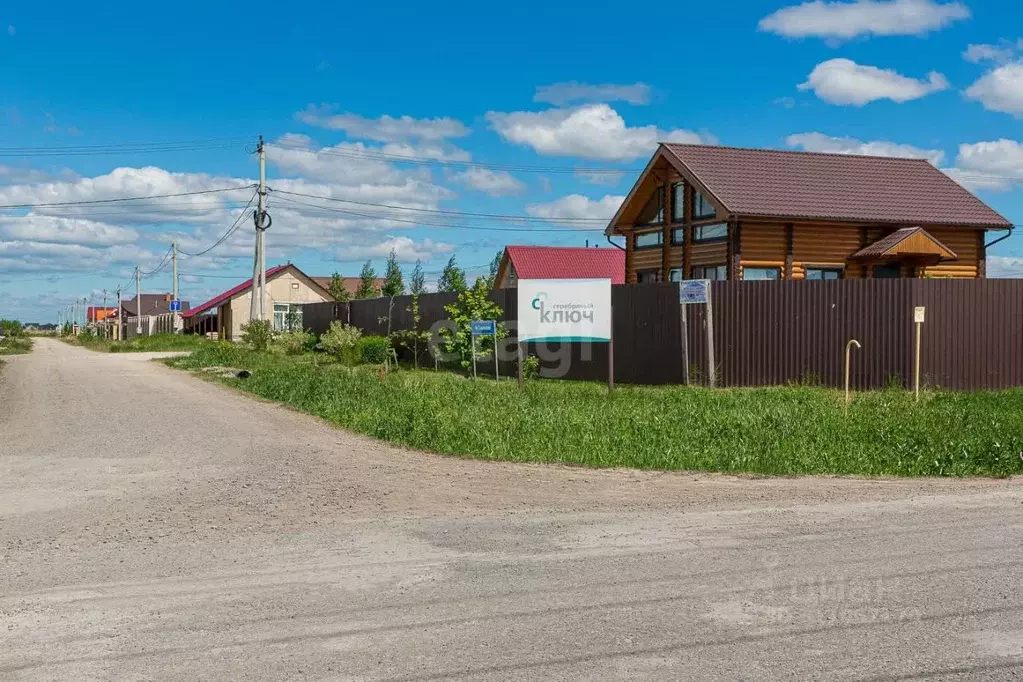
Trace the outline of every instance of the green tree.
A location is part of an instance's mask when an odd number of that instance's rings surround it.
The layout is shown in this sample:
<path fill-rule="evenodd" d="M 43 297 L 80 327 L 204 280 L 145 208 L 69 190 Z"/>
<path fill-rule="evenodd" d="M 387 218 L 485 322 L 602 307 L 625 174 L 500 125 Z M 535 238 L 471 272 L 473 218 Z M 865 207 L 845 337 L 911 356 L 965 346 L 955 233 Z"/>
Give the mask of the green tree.
<path fill-rule="evenodd" d="M 489 266 L 489 274 L 487 277 L 487 283 L 490 288 L 494 288 L 496 285 L 497 274 L 503 258 L 504 250 L 502 249 L 496 253 Z"/>
<path fill-rule="evenodd" d="M 379 292 L 376 282 L 376 273 L 370 260 L 367 260 L 363 266 L 360 275 L 360 283 L 357 291 L 355 295 L 355 299 L 365 299 L 379 297 Z"/>
<path fill-rule="evenodd" d="M 403 274 L 397 259 L 395 249 L 391 248 L 386 264 L 385 275 L 385 281 L 381 291 L 383 295 L 392 298 L 404 294 L 405 288 Z"/>
<path fill-rule="evenodd" d="M 465 272 L 457 266 L 456 257 L 452 255 L 445 267 L 438 282 L 438 291 L 443 292 L 465 292 L 468 288 Z"/>
<path fill-rule="evenodd" d="M 426 293 L 425 275 L 423 271 L 421 260 L 417 260 L 411 275 L 409 289 L 412 295 L 417 296 Z"/>
<path fill-rule="evenodd" d="M 21 322 L 17 320 L 2 319 L 0 322 L 0 335 L 1 335 L 11 338 L 17 338 L 23 335 L 23 326 Z"/>
<path fill-rule="evenodd" d="M 489 289 L 485 278 L 478 277 L 473 287 L 460 292 L 456 302 L 445 307 L 453 327 L 439 330 L 445 353 L 457 355 L 462 368 L 469 368 L 472 362 L 471 320 L 497 320 L 503 313 L 503 309 L 488 297 Z M 503 324 L 497 324 L 497 339 L 489 337 L 481 337 L 476 340 L 476 359 L 488 357 L 494 352 L 496 341 L 507 336 L 507 331 Z"/>
<path fill-rule="evenodd" d="M 344 284 L 344 279 L 338 272 L 334 272 L 331 277 L 329 288 L 329 292 L 337 301 L 347 303 L 350 298 L 350 294 Z"/>

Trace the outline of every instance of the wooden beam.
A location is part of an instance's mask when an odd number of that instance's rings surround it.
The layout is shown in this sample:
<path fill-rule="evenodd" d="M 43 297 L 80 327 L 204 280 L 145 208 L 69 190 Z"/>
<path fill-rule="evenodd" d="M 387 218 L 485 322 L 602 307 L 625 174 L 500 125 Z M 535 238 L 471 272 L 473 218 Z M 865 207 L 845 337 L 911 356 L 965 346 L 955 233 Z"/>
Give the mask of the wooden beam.
<path fill-rule="evenodd" d="M 633 230 L 627 230 L 623 232 L 626 239 L 626 283 L 634 284 L 637 280 L 635 269 Z"/>
<path fill-rule="evenodd" d="M 983 230 L 977 230 L 978 238 L 978 251 L 977 278 L 986 278 L 986 232 Z"/>
<path fill-rule="evenodd" d="M 692 184 L 687 180 L 685 180 L 683 190 L 683 227 L 682 278 L 687 279 L 691 277 L 692 226 L 693 188 Z"/>
<path fill-rule="evenodd" d="M 791 222 L 785 225 L 786 241 L 786 249 L 785 266 L 784 279 L 792 279 L 793 274 L 794 256 L 794 226 Z"/>
<path fill-rule="evenodd" d="M 729 218 L 728 223 L 727 255 L 728 273 L 728 280 L 738 280 L 741 267 L 741 224 L 734 218 Z"/>
<path fill-rule="evenodd" d="M 672 214 L 671 197 L 671 182 L 665 182 L 663 188 L 662 213 L 663 224 L 662 233 L 662 257 L 660 281 L 664 282 L 669 280 L 670 263 L 671 219 Z"/>
<path fill-rule="evenodd" d="M 859 235 L 860 251 L 868 246 L 868 234 L 866 226 L 860 226 L 859 231 Z M 872 277 L 872 266 L 863 265 L 860 272 L 861 279 L 867 279 L 868 277 Z"/>

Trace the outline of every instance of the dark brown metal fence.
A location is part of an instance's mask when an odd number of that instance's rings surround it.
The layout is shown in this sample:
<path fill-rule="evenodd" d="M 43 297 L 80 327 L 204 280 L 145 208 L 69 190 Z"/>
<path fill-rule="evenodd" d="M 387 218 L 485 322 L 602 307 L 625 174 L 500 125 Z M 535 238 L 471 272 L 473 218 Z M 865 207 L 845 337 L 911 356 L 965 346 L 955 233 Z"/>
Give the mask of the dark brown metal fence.
<path fill-rule="evenodd" d="M 853 337 L 862 343 L 862 349 L 853 351 L 851 382 L 859 389 L 882 387 L 894 383 L 909 387 L 913 374 L 914 306 L 927 307 L 922 337 L 921 370 L 923 384 L 950 389 L 974 390 L 1023 386 L 1023 280 L 957 280 L 893 279 L 875 280 L 748 282 L 714 282 L 711 289 L 714 309 L 716 371 L 720 386 L 752 386 L 804 382 L 836 387 L 842 385 L 844 344 Z M 676 284 L 654 284 L 613 286 L 612 295 L 616 382 L 656 384 L 684 382 L 680 314 Z M 543 375 L 603 381 L 607 378 L 607 346 L 603 344 L 530 344 L 527 350 L 541 358 Z M 389 301 L 385 298 L 338 304 L 305 305 L 305 324 L 318 334 L 324 332 L 332 319 L 342 319 L 373 335 L 386 333 Z M 708 375 L 705 307 L 688 306 L 689 363 L 694 381 L 703 383 Z M 453 294 L 428 294 L 419 298 L 422 329 L 447 318 L 444 306 L 456 300 Z M 491 291 L 491 297 L 506 311 L 502 319 L 513 330 L 517 314 L 516 289 Z M 392 331 L 411 327 L 410 296 L 395 298 L 391 309 Z M 513 338 L 500 370 L 508 375 L 515 371 Z"/>

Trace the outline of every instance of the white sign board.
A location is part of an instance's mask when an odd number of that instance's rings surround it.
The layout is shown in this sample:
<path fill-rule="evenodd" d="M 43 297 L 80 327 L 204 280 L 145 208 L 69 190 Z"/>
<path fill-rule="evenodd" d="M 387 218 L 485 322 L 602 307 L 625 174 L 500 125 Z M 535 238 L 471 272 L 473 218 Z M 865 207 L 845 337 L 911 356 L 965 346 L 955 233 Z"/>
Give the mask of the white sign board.
<path fill-rule="evenodd" d="M 914 309 L 914 323 L 918 323 L 921 324 L 925 322 L 925 306 L 916 306 Z"/>
<path fill-rule="evenodd" d="M 679 295 L 681 304 L 704 304 L 708 302 L 710 295 L 710 280 L 702 279 L 697 280 L 684 280 L 679 282 Z"/>
<path fill-rule="evenodd" d="M 611 338 L 611 279 L 582 279 L 536 280 L 518 279 L 518 337 L 520 341 L 545 342 L 608 342 Z"/>

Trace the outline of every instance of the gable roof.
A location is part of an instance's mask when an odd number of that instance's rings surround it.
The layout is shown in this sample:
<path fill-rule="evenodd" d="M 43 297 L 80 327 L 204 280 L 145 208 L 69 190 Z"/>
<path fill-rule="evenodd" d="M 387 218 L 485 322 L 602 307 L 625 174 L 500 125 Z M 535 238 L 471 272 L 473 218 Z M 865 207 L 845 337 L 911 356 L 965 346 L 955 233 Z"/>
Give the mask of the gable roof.
<path fill-rule="evenodd" d="M 519 279 L 565 279 L 610 278 L 613 284 L 622 284 L 625 280 L 625 252 L 617 248 L 566 247 L 538 246 L 506 246 L 506 257 L 514 267 L 516 275 Z"/>
<path fill-rule="evenodd" d="M 919 255 L 934 256 L 941 260 L 955 260 L 959 257 L 950 249 L 921 227 L 909 227 L 899 229 L 871 244 L 854 254 L 852 258 L 857 259 L 880 258 L 898 255 Z"/>
<path fill-rule="evenodd" d="M 354 296 L 360 287 L 361 281 L 361 277 L 342 277 L 343 284 L 348 293 Z M 315 276 L 317 277 L 310 277 L 316 284 L 328 292 L 330 292 L 330 287 L 333 276 L 323 277 Z M 377 290 L 381 289 L 386 282 L 386 278 L 377 278 L 374 280 Z"/>
<path fill-rule="evenodd" d="M 141 313 L 138 312 L 139 307 L 137 297 L 128 300 L 122 301 L 121 307 L 124 311 L 124 316 L 129 317 L 166 314 L 170 312 L 169 307 L 169 302 L 172 297 L 171 293 L 161 293 L 157 294 L 141 294 Z M 188 302 L 182 300 L 182 310 L 186 312 L 189 308 Z"/>
<path fill-rule="evenodd" d="M 655 157 L 661 155 L 681 173 L 689 176 L 732 216 L 845 221 L 878 224 L 943 225 L 1007 230 L 1011 223 L 926 160 L 920 159 L 666 143 L 661 144 Z"/>
<path fill-rule="evenodd" d="M 252 287 L 252 279 L 250 278 L 235 286 L 209 300 L 197 307 L 191 309 L 182 315 L 183 318 L 189 318 L 212 308 L 214 308 L 249 289 Z M 293 266 L 289 264 L 274 266 L 266 271 L 266 280 L 268 281 L 288 268 Z"/>

